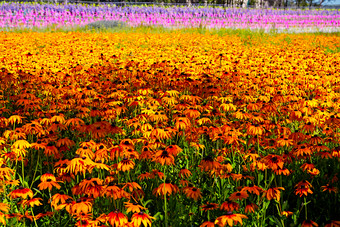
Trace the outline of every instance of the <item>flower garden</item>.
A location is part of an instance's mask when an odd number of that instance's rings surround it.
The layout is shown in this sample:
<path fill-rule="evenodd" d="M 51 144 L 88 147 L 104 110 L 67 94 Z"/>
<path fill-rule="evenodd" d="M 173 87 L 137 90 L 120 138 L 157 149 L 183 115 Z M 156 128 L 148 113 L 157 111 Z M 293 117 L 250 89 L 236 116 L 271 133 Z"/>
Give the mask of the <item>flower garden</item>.
<path fill-rule="evenodd" d="M 68 5 L 49 5 L 14 3 L 2 3 L 0 9 L 0 82 L 0 223 L 9 226 L 200 226 L 204 227 L 223 226 L 296 226 L 311 227 L 315 226 L 340 227 L 340 198 L 339 194 L 340 146 L 340 38 L 339 33 L 292 33 L 289 28 L 322 30 L 329 27 L 333 32 L 340 27 L 340 11 L 328 10 L 261 10 L 197 8 L 163 8 Z M 84 26 L 102 20 L 113 20 L 124 24 L 128 29 L 113 32 L 102 30 L 73 30 L 63 31 L 58 28 L 77 25 Z M 287 29 L 285 33 L 256 32 L 253 28 L 267 30 L 265 21 L 277 28 Z M 208 31 L 222 27 L 251 29 L 221 33 Z M 158 30 L 149 25 L 162 27 L 169 30 Z M 38 26 L 51 30 L 33 30 Z M 197 24 L 208 32 L 195 28 Z M 192 30 L 182 29 L 191 26 Z"/>

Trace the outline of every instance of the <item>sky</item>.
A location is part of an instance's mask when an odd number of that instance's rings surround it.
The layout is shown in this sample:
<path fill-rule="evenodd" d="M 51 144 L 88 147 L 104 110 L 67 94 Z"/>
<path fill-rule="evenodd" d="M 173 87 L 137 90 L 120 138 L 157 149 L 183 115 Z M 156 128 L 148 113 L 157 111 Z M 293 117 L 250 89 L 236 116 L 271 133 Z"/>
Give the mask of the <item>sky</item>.
<path fill-rule="evenodd" d="M 335 4 L 340 4 L 340 0 L 335 0 L 334 2 L 334 0 L 330 2 L 325 3 L 328 5 Z"/>

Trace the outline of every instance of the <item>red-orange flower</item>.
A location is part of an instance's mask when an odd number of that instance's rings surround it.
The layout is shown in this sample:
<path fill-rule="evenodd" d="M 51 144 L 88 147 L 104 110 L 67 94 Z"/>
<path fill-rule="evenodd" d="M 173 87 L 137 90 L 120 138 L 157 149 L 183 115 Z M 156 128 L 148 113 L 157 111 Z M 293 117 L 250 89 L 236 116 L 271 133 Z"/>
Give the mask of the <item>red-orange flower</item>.
<path fill-rule="evenodd" d="M 305 220 L 301 225 L 301 227 L 315 227 L 313 226 L 318 227 L 318 224 L 313 221 L 309 220 Z"/>
<path fill-rule="evenodd" d="M 111 226 L 116 227 L 124 226 L 127 222 L 128 224 L 128 220 L 127 216 L 118 210 L 111 212 L 107 215 L 107 220 Z"/>
<path fill-rule="evenodd" d="M 330 220 L 331 221 L 327 221 L 324 227 L 340 227 L 340 221 Z"/>
<path fill-rule="evenodd" d="M 295 186 L 296 190 L 295 188 L 295 194 L 300 196 L 301 198 L 303 195 L 306 196 L 308 195 L 308 193 L 313 194 L 313 192 L 311 190 L 312 186 L 308 181 L 304 180 L 302 181 L 301 181 L 297 184 Z"/>
<path fill-rule="evenodd" d="M 133 226 L 141 226 L 143 225 L 145 227 L 152 226 L 152 219 L 156 219 L 155 218 L 143 212 L 139 212 L 132 215 L 131 220 L 131 224 L 132 222 Z"/>
<path fill-rule="evenodd" d="M 223 202 L 220 207 L 220 209 L 226 211 L 231 212 L 235 210 L 236 211 L 238 211 L 240 209 L 240 205 L 237 203 L 233 201 L 228 200 L 224 202 Z"/>
<path fill-rule="evenodd" d="M 9 193 L 9 195 L 11 199 L 20 198 L 24 199 L 31 198 L 32 200 L 33 196 L 33 191 L 31 189 L 22 187 L 19 187 L 19 189 L 13 190 L 13 191 Z"/>
<path fill-rule="evenodd" d="M 207 202 L 207 203 L 202 205 L 201 207 L 203 211 L 214 210 L 218 209 L 219 205 L 216 203 L 211 203 Z"/>

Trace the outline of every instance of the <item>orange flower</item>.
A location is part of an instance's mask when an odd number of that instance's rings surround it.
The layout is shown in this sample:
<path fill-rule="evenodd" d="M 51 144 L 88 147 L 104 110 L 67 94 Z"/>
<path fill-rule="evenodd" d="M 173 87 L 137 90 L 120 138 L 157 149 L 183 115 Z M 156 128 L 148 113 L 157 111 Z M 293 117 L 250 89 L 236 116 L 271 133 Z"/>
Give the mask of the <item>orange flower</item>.
<path fill-rule="evenodd" d="M 42 204 L 40 201 L 42 201 L 42 198 L 32 198 L 34 199 L 27 200 L 23 200 L 22 203 L 23 207 L 27 206 L 31 207 L 43 205 Z"/>
<path fill-rule="evenodd" d="M 10 208 L 9 204 L 4 203 L 0 203 L 0 211 L 5 212 L 7 213 L 10 209 Z"/>
<path fill-rule="evenodd" d="M 116 168 L 120 171 L 124 171 L 122 172 L 128 171 L 134 168 L 135 164 L 132 160 L 130 160 L 127 158 L 123 158 L 123 160 L 118 163 L 118 167 Z"/>
<path fill-rule="evenodd" d="M 282 157 L 278 155 L 271 154 L 266 156 L 263 159 L 266 165 L 273 170 L 277 170 L 279 168 L 283 169 L 283 166 L 284 162 Z"/>
<path fill-rule="evenodd" d="M 85 201 L 81 201 L 81 199 L 77 199 L 77 201 L 73 204 L 71 206 L 71 214 L 76 215 L 78 215 L 82 213 L 86 214 L 92 211 L 92 206 L 91 202 Z"/>
<path fill-rule="evenodd" d="M 11 180 L 13 175 L 14 175 L 15 171 L 14 173 L 14 170 L 6 166 L 6 164 L 2 164 L 0 167 L 0 179 Z"/>
<path fill-rule="evenodd" d="M 185 130 L 191 127 L 191 124 L 189 119 L 185 117 L 179 117 L 175 119 L 175 128 L 179 130 Z"/>
<path fill-rule="evenodd" d="M 315 176 L 319 174 L 320 172 L 318 169 L 314 168 L 312 170 L 308 170 L 307 173 L 312 174 L 310 175 Z"/>
<path fill-rule="evenodd" d="M 14 186 L 18 186 L 20 182 L 19 180 L 9 180 L 4 182 L 6 183 L 4 184 Z"/>
<path fill-rule="evenodd" d="M 262 135 L 264 132 L 264 128 L 258 124 L 250 124 L 247 128 L 247 134 L 250 135 Z"/>
<path fill-rule="evenodd" d="M 208 156 L 204 158 L 201 161 L 199 166 L 202 170 L 207 171 L 212 171 L 216 169 L 220 168 L 221 164 L 219 162 L 215 161 L 214 160 L 211 156 Z"/>
<path fill-rule="evenodd" d="M 121 141 L 119 145 L 123 150 L 134 149 L 134 144 L 132 140 L 130 139 L 125 139 Z"/>
<path fill-rule="evenodd" d="M 256 204 L 253 203 L 249 203 L 251 204 L 247 204 L 245 208 L 245 212 L 246 214 L 250 213 L 254 213 L 256 209 L 257 211 L 258 207 Z"/>
<path fill-rule="evenodd" d="M 153 190 L 153 194 L 155 194 L 159 196 L 164 196 L 164 194 L 168 195 L 169 196 L 174 193 L 175 193 L 179 192 L 179 188 L 176 185 L 172 184 L 167 180 L 166 181 L 166 182 L 161 184 L 156 188 Z"/>
<path fill-rule="evenodd" d="M 151 138 L 162 140 L 170 139 L 173 135 L 173 134 L 170 130 L 166 129 L 156 128 L 157 129 L 153 129 L 150 133 Z M 148 132 L 144 132 L 145 135 Z"/>
<path fill-rule="evenodd" d="M 179 177 L 182 178 L 188 178 L 192 175 L 191 171 L 185 168 L 182 168 L 179 173 Z"/>
<path fill-rule="evenodd" d="M 281 214 L 282 215 L 287 217 L 293 215 L 293 212 L 289 211 L 282 211 Z"/>
<path fill-rule="evenodd" d="M 81 173 L 84 175 L 89 166 L 94 166 L 95 164 L 92 160 L 85 156 L 81 157 L 77 156 L 71 160 L 70 161 L 68 164 L 68 165 L 65 170 L 67 172 L 69 172 L 76 175 L 79 173 Z"/>
<path fill-rule="evenodd" d="M 18 115 L 13 115 L 8 118 L 8 123 L 13 124 L 11 125 L 18 124 L 22 123 L 22 119 L 25 118 Z"/>
<path fill-rule="evenodd" d="M 279 169 L 273 170 L 276 175 L 282 175 L 282 174 L 286 176 L 290 175 L 290 173 L 289 169 L 285 168 L 287 167 L 279 168 L 281 167 L 277 168 Z"/>
<path fill-rule="evenodd" d="M 147 208 L 145 208 L 137 203 L 136 202 L 132 203 L 128 202 L 124 202 L 126 209 L 127 207 L 126 213 L 132 212 L 134 213 L 138 213 L 142 211 L 140 210 L 144 210 Z"/>
<path fill-rule="evenodd" d="M 195 187 L 187 187 L 183 188 L 183 190 L 187 197 L 190 198 L 194 199 L 196 201 L 201 198 L 202 198 L 202 195 L 200 189 Z"/>
<path fill-rule="evenodd" d="M 302 144 L 298 145 L 293 151 L 293 154 L 298 157 L 308 156 L 311 155 L 312 151 L 310 148 L 311 147 L 307 144 Z"/>
<path fill-rule="evenodd" d="M 52 205 L 55 209 L 59 204 L 63 204 L 66 203 L 66 200 L 71 199 L 71 200 L 73 199 L 69 196 L 65 194 L 61 193 L 57 193 L 53 195 L 50 200 L 51 204 L 51 207 Z"/>
<path fill-rule="evenodd" d="M 79 194 L 83 194 L 93 198 L 95 198 L 99 197 L 103 189 L 102 183 L 103 184 L 102 180 L 98 178 L 94 178 L 88 177 L 90 178 L 85 179 L 79 183 L 78 192 Z"/>
<path fill-rule="evenodd" d="M 60 210 L 64 208 L 65 208 L 68 213 L 70 213 L 73 211 L 71 210 L 72 206 L 76 203 L 75 202 L 72 198 L 67 198 L 69 199 L 66 199 L 64 203 L 62 203 L 55 207 L 56 211 Z"/>
<path fill-rule="evenodd" d="M 139 212 L 132 215 L 131 220 L 131 224 L 132 222 L 133 226 L 142 226 L 142 224 L 145 227 L 151 226 L 150 227 L 153 225 L 151 223 L 152 219 L 156 219 L 155 218 L 143 212 Z"/>
<path fill-rule="evenodd" d="M 215 225 L 214 221 L 207 221 L 203 223 L 199 226 L 202 227 L 215 227 Z"/>
<path fill-rule="evenodd" d="M 229 197 L 229 200 L 234 201 L 238 200 L 242 200 L 247 198 L 250 196 L 245 192 L 240 191 L 232 193 Z"/>
<path fill-rule="evenodd" d="M 305 162 L 307 163 L 302 164 L 300 168 L 304 171 L 309 170 L 313 170 L 311 169 L 315 168 L 315 165 L 309 162 Z"/>
<path fill-rule="evenodd" d="M 135 191 L 133 190 L 139 190 L 143 188 L 137 183 L 135 182 L 126 182 L 122 188 L 123 189 L 127 189 L 131 192 Z"/>
<path fill-rule="evenodd" d="M 288 147 L 294 144 L 294 141 L 292 139 L 286 138 L 281 138 L 276 141 L 278 146 L 282 147 L 286 146 Z"/>
<path fill-rule="evenodd" d="M 155 155 L 155 159 L 154 160 L 162 165 L 174 165 L 174 159 L 173 155 L 169 154 L 166 150 L 162 150 L 158 151 Z"/>
<path fill-rule="evenodd" d="M 234 214 L 231 212 L 227 212 L 227 214 L 225 215 L 219 216 L 221 217 L 216 218 L 215 223 L 216 224 L 220 226 L 226 226 L 228 224 L 230 226 L 237 225 L 239 223 L 241 225 L 243 224 L 242 219 L 247 219 L 247 216 L 242 214 Z"/>
<path fill-rule="evenodd" d="M 57 187 L 55 188 L 59 189 L 62 187 L 56 182 L 56 178 L 54 177 L 55 176 L 49 173 L 47 173 L 41 176 L 41 182 L 38 186 L 39 190 L 43 190 L 49 188 L 47 189 L 52 190 L 53 187 Z"/>
<path fill-rule="evenodd" d="M 177 145 L 169 145 L 165 150 L 170 154 L 174 156 L 175 158 L 177 155 L 178 154 L 183 150 Z"/>
<path fill-rule="evenodd" d="M 130 196 L 130 194 L 129 193 L 125 191 L 121 188 L 115 185 L 114 186 L 114 182 L 110 182 L 108 185 L 103 188 L 102 193 L 105 196 L 113 198 L 116 200 L 122 198 L 129 198 Z"/>
<path fill-rule="evenodd" d="M 266 196 L 267 199 L 270 200 L 274 199 L 278 201 L 280 200 L 280 196 L 281 194 L 279 190 L 286 190 L 282 187 L 273 187 L 275 188 L 270 188 L 266 191 L 265 191 L 263 196 Z"/>
<path fill-rule="evenodd" d="M 262 192 L 263 192 L 263 189 L 255 185 L 251 185 L 253 186 L 247 186 L 242 188 L 241 191 L 242 192 L 246 192 L 258 195 Z"/>
<path fill-rule="evenodd" d="M 327 192 L 331 193 L 333 192 L 336 193 L 338 192 L 338 188 L 332 185 L 328 184 L 325 186 L 321 186 L 323 192 L 325 191 L 329 191 Z"/>

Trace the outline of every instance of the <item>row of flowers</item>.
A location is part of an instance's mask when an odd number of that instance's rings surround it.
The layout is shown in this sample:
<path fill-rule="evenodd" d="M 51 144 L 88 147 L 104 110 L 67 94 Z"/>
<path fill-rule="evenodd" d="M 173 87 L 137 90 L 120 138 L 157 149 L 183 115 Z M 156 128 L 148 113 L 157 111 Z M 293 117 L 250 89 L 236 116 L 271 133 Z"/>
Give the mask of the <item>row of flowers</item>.
<path fill-rule="evenodd" d="M 265 42 L 250 38 L 246 46 L 239 36 L 221 36 L 173 33 L 163 34 L 130 33 L 126 34 L 42 33 L 1 33 L 0 83 L 0 176 L 1 184 L 0 222 L 12 226 L 24 223 L 36 226 L 54 225 L 65 226 L 152 226 L 200 226 L 231 226 L 245 223 L 246 226 L 287 226 L 291 225 L 314 226 L 340 226 L 338 219 L 339 185 L 338 177 L 340 152 L 339 145 L 339 68 L 340 56 L 337 50 L 340 39 L 336 36 L 292 35 L 268 36 Z"/>
<path fill-rule="evenodd" d="M 294 29 L 297 33 L 301 28 L 308 29 L 313 28 L 319 31 L 332 28 L 332 31 L 336 31 L 340 26 L 340 10 L 287 10 L 265 9 L 207 8 L 179 7 L 138 7 L 136 6 L 124 7 L 105 5 L 106 6 L 78 5 L 66 4 L 61 5 L 18 3 L 1 3 L 0 8 L 0 28 L 6 28 L 27 27 L 25 28 L 54 26 L 58 27 L 69 26 L 83 26 L 89 23 L 102 20 L 125 22 L 128 26 L 160 26 L 170 28 L 189 28 L 193 27 L 220 28 L 258 29 L 271 30 L 275 29 L 280 30 L 289 30 Z"/>

